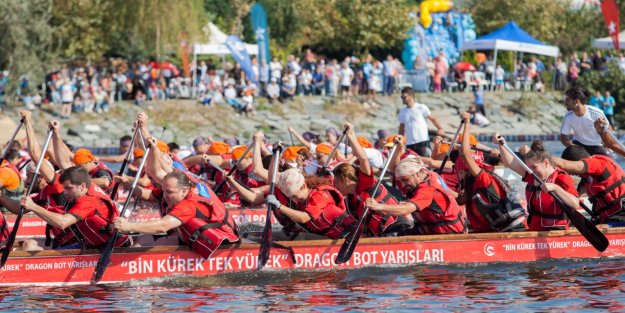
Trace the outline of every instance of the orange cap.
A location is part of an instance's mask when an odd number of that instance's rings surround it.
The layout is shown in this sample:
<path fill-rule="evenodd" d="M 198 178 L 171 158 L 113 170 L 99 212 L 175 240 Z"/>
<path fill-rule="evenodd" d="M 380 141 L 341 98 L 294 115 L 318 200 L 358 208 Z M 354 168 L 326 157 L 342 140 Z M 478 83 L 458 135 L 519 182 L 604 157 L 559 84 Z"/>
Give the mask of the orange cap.
<path fill-rule="evenodd" d="M 73 160 L 76 165 L 78 165 L 93 161 L 95 161 L 95 158 L 89 149 L 81 148 L 74 153 L 74 157 Z"/>
<path fill-rule="evenodd" d="M 133 156 L 136 158 L 140 158 L 144 156 L 145 155 L 145 151 L 141 149 L 135 148 L 133 151 Z"/>
<path fill-rule="evenodd" d="M 208 154 L 213 155 L 220 155 L 227 154 L 230 148 L 230 146 L 223 142 L 216 141 L 212 142 L 208 150 Z"/>
<path fill-rule="evenodd" d="M 470 134 L 470 145 L 473 146 L 477 146 L 478 142 L 477 138 L 472 134 Z M 461 144 L 462 144 L 463 136 L 464 135 L 459 135 L 458 139 L 458 143 Z"/>
<path fill-rule="evenodd" d="M 233 149 L 231 154 L 232 154 L 233 159 L 237 160 L 240 159 L 247 148 L 246 144 L 241 146 L 239 146 Z M 251 152 L 248 152 L 245 158 L 247 158 L 251 157 Z"/>
<path fill-rule="evenodd" d="M 289 160 L 293 160 L 297 159 L 301 150 L 305 150 L 306 148 L 302 146 L 291 146 L 287 148 L 286 148 L 282 156 L 283 159 Z"/>
<path fill-rule="evenodd" d="M 163 140 L 158 140 L 157 143 L 157 148 L 163 153 L 167 153 L 169 152 L 169 148 L 166 142 L 162 141 Z"/>
<path fill-rule="evenodd" d="M 366 137 L 362 136 L 358 136 L 357 139 L 360 145 L 364 148 L 373 148 L 373 146 L 369 140 Z"/>
<path fill-rule="evenodd" d="M 443 143 L 439 145 L 438 152 L 441 153 L 447 153 L 449 151 L 450 145 L 449 143 Z"/>
<path fill-rule="evenodd" d="M 398 136 L 400 135 L 396 134 L 388 137 L 386 141 L 385 147 L 392 147 L 394 144 L 394 139 Z M 403 140 L 402 141 L 404 144 L 405 146 L 406 142 L 406 138 L 407 137 L 403 136 Z"/>
<path fill-rule="evenodd" d="M 318 154 L 322 154 L 329 155 L 332 153 L 333 147 L 330 145 L 326 143 L 321 143 L 316 146 L 316 148 L 315 152 Z"/>

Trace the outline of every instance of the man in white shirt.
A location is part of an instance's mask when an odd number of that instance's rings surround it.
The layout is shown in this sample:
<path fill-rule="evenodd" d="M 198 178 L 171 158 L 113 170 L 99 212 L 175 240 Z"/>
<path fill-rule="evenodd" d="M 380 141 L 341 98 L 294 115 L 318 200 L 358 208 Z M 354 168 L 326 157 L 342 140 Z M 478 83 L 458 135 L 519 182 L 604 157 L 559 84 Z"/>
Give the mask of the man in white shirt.
<path fill-rule="evenodd" d="M 565 103 L 568 111 L 564 116 L 561 130 L 560 139 L 564 146 L 568 147 L 572 145 L 578 145 L 583 147 L 589 154 L 593 155 L 597 154 L 604 155 L 609 155 L 607 149 L 603 146 L 601 138 L 594 128 L 594 122 L 600 118 L 607 120 L 606 117 L 601 109 L 586 104 L 590 95 L 584 88 L 579 85 L 575 85 L 566 91 L 565 96 Z M 572 141 L 569 137 L 572 131 L 573 135 Z"/>
<path fill-rule="evenodd" d="M 398 115 L 398 119 L 400 124 L 399 129 L 399 134 L 405 136 L 407 140 L 407 144 L 406 148 L 411 150 L 422 156 L 428 157 L 431 155 L 430 140 L 427 125 L 427 118 L 433 123 L 438 130 L 438 134 L 441 135 L 444 133 L 439 121 L 430 112 L 429 108 L 423 104 L 414 102 L 414 95 L 411 87 L 404 87 L 401 92 L 402 102 L 407 106 L 401 109 Z"/>

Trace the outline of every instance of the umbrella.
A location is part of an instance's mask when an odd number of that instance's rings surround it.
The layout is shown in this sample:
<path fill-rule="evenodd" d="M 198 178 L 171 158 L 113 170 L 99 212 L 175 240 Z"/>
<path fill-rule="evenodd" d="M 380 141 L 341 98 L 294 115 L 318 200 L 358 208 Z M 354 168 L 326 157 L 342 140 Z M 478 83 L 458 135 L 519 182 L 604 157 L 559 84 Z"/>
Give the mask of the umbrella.
<path fill-rule="evenodd" d="M 455 65 L 455 68 L 460 71 L 474 71 L 477 69 L 471 63 L 465 62 L 460 62 Z"/>

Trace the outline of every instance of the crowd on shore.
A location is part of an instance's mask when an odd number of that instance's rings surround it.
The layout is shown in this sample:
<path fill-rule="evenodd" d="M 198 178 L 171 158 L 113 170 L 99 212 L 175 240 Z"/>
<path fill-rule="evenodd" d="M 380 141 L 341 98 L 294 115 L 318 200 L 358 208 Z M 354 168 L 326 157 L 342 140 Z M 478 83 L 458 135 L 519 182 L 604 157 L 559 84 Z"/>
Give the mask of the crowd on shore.
<path fill-rule="evenodd" d="M 401 87 L 419 85 L 426 92 L 493 90 L 499 91 L 521 89 L 543 92 L 546 88 L 542 73 L 552 71 L 554 89 L 561 90 L 575 84 L 580 77 L 591 71 L 606 71 L 608 62 L 616 62 L 621 70 L 625 71 L 625 56 L 608 57 L 597 51 L 591 56 L 584 52 L 580 56 L 573 54 L 565 61 L 560 57 L 549 69 L 539 58 L 531 57 L 528 62 L 518 61 L 514 71 L 508 72 L 490 56 L 481 55 L 475 66 L 465 62 L 451 64 L 442 52 L 433 58 L 415 60 L 413 69 L 405 69 L 401 61 L 390 54 L 380 61 L 369 55 L 362 58 L 348 57 L 341 59 L 320 57 L 309 49 L 300 57 L 289 55 L 284 62 L 274 57 L 268 64 L 252 58 L 254 77 L 249 77 L 240 65 L 227 62 L 218 64 L 211 60 L 200 60 L 197 65 L 191 65 L 189 77 L 184 77 L 183 70 L 168 60 L 162 62 L 114 60 L 97 64 L 66 64 L 51 72 L 44 78 L 33 79 L 23 76 L 18 79 L 15 94 L 5 94 L 6 87 L 12 74 L 5 70 L 0 73 L 0 106 L 13 99 L 24 104 L 26 108 L 31 110 L 45 103 L 52 104 L 62 118 L 67 118 L 73 113 L 107 111 L 116 101 L 131 100 L 137 105 L 143 105 L 146 101 L 195 98 L 204 105 L 228 104 L 241 113 L 254 113 L 255 99 L 265 97 L 272 103 L 287 101 L 297 95 L 320 95 L 344 98 L 357 95 L 364 105 L 377 106 L 376 94 L 390 95 L 397 92 Z"/>
<path fill-rule="evenodd" d="M 602 111 L 588 104 L 590 95 L 583 87 L 576 85 L 566 91 L 566 105 L 569 110 L 562 123 L 561 140 L 566 147 L 561 157 L 550 156 L 539 141 L 512 153 L 502 136 L 495 135 L 492 142 L 496 148 L 479 143 L 471 133 L 470 113 L 462 112 L 456 138 L 444 138 L 445 130 L 426 105 L 417 103 L 411 88 L 403 88 L 399 95 L 405 106 L 398 114 L 398 133 L 380 129 L 376 140 L 357 135 L 355 127 L 346 121 L 342 131 L 328 127 L 324 139 L 309 132 L 300 133 L 294 124 L 288 130 L 300 144 L 287 147 L 281 142 L 269 143 L 261 131 L 255 132 L 248 147 L 232 139 L 221 141 L 201 136 L 192 141 L 193 151 L 183 150 L 175 141 L 168 144 L 149 134 L 147 113 L 138 112 L 133 135 L 120 139 L 121 156 L 99 157 L 84 148 L 69 147 L 63 141 L 60 121 L 50 121 L 50 139 L 42 147 L 34 132 L 31 113 L 27 110 L 19 111 L 26 130 L 26 149 L 16 143 L 7 150 L 0 172 L 0 204 L 9 212 L 18 213 L 20 206 L 42 218 L 52 227 L 53 247 L 61 249 L 103 247 L 114 228 L 126 235 L 119 236 L 116 246 L 132 246 L 137 234 L 157 234 L 175 230 L 181 240 L 206 259 L 224 242 L 238 242 L 238 226 L 226 211 L 244 206 L 267 204 L 283 228 L 274 238 L 286 240 L 309 238 L 342 238 L 353 231 L 357 221 L 371 209 L 365 235 L 374 237 L 431 234 L 457 234 L 473 232 L 549 231 L 569 228 L 569 216 L 565 209 L 577 210 L 580 206 L 580 194 L 588 194 L 594 207 L 589 212 L 593 223 L 622 222 L 624 213 L 621 199 L 625 198 L 625 173 L 611 157 L 609 150 L 625 157 L 625 149 L 612 137 L 609 123 Z M 153 220 L 132 222 L 120 215 L 113 200 L 118 196 L 117 185 L 142 201 L 154 202 L 161 215 Z M 517 173 L 526 184 L 525 205 L 504 180 L 492 170 L 495 165 L 502 165 Z M 123 162 L 132 156 L 132 160 L 120 175 L 113 173 L 103 162 Z M 41 249 L 36 242 L 26 241 L 21 249 Z M 1 224 L 0 242 L 8 236 L 9 226 Z M 436 126 L 438 135 L 430 139 L 428 122 Z M 23 195 L 24 185 L 32 185 L 33 195 Z M 583 178 L 577 187 L 569 175 L 579 175 Z M 275 182 L 275 191 L 269 191 L 269 182 Z M 35 177 L 36 164 L 42 167 Z"/>

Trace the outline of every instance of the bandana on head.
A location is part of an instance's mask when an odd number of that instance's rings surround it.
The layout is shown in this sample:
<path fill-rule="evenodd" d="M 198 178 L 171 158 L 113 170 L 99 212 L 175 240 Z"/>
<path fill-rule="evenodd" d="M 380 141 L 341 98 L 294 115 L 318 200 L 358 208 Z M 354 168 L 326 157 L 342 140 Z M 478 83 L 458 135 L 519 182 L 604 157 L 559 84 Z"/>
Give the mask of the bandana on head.
<path fill-rule="evenodd" d="M 78 165 L 86 163 L 91 161 L 95 161 L 95 158 L 89 149 L 82 148 L 77 150 L 74 154 L 74 158 L 73 159 L 74 163 Z"/>
<path fill-rule="evenodd" d="M 399 162 L 399 164 L 397 165 L 395 173 L 396 173 L 398 177 L 413 175 L 426 168 L 422 162 L 416 158 L 408 157 Z"/>
<path fill-rule="evenodd" d="M 305 178 L 297 168 L 293 168 L 285 171 L 279 174 L 277 181 L 277 187 L 288 197 L 292 197 L 305 183 Z"/>
<path fill-rule="evenodd" d="M 471 155 L 476 163 L 480 168 L 487 169 L 491 167 L 490 165 L 484 163 L 484 157 L 482 152 L 478 151 L 472 151 Z M 468 166 L 465 161 L 464 158 L 459 156 L 456 161 L 454 165 L 457 171 L 466 171 L 468 170 Z"/>

